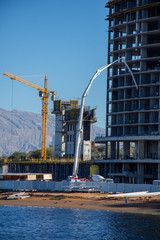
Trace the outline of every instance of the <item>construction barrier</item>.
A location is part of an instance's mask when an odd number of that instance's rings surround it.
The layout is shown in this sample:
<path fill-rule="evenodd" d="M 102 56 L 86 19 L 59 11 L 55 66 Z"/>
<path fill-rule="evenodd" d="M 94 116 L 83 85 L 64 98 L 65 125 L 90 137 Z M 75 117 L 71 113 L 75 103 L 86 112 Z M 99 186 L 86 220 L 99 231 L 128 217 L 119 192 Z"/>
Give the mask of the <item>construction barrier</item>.
<path fill-rule="evenodd" d="M 78 190 L 79 186 L 82 189 L 96 189 L 102 192 L 108 193 L 109 192 L 115 193 L 116 192 L 121 192 L 125 193 L 132 192 L 146 191 L 153 192 L 160 192 L 160 185 L 144 184 L 135 184 L 115 183 L 105 183 L 95 182 L 89 181 L 91 182 L 85 182 L 81 183 L 79 182 L 75 183 L 71 183 L 67 186 L 73 187 L 77 187 Z M 65 188 L 67 183 L 51 181 L 0 181 L 0 189 L 2 190 L 23 191 L 50 191 L 54 192 L 55 191 L 60 191 L 58 192 L 64 191 Z"/>
<path fill-rule="evenodd" d="M 101 183 L 101 191 L 106 192 L 110 192 L 114 193 L 119 192 L 127 193 L 132 192 L 149 191 L 150 192 L 160 192 L 160 185 L 144 184 L 134 184 L 118 183 Z"/>

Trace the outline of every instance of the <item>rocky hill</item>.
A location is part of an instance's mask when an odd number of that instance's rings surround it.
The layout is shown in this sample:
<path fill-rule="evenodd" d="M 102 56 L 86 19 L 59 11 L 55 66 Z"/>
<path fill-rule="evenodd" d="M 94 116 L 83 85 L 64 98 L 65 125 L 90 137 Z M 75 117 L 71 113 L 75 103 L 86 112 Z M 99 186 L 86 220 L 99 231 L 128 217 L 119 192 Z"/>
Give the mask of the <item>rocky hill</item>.
<path fill-rule="evenodd" d="M 2 109 L 0 109 L 0 121 L 1 125 L 0 130 L 0 155 L 4 155 L 5 154 L 9 155 L 16 151 L 25 152 L 27 152 L 31 150 L 34 150 L 41 147 L 41 131 L 42 119 L 40 114 L 37 114 L 28 112 L 13 110 L 14 111 L 9 111 Z M 48 125 L 48 139 L 47 137 L 48 144 L 53 144 L 54 142 L 55 125 L 54 116 L 49 116 Z"/>
<path fill-rule="evenodd" d="M 26 152 L 37 149 L 37 148 L 41 148 L 41 131 L 42 119 L 41 114 L 37 114 L 29 112 L 19 111 L 18 110 L 8 111 L 0 108 L 0 156 L 5 155 L 9 155 L 16 151 L 25 152 Z M 53 115 L 49 115 L 48 124 L 47 145 L 54 145 L 55 129 L 55 118 Z M 94 139 L 97 134 L 104 134 L 104 129 L 94 126 L 93 125 L 93 130 L 92 139 Z"/>

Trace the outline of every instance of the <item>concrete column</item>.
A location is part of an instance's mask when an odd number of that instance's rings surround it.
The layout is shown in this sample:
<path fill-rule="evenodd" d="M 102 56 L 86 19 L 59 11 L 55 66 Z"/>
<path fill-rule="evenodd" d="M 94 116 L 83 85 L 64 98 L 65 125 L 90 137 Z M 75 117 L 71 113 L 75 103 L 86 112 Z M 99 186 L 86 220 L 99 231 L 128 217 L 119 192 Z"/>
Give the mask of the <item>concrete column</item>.
<path fill-rule="evenodd" d="M 139 11 L 137 9 L 136 14 L 136 19 L 138 22 L 139 15 Z M 139 32 L 139 23 L 136 23 L 136 30 L 138 34 Z M 135 39 L 136 41 L 136 46 L 138 46 L 138 37 L 137 35 Z M 139 1 L 137 0 L 137 7 L 139 5 Z"/>
<path fill-rule="evenodd" d="M 122 163 L 122 173 L 126 172 L 125 171 L 125 163 Z"/>
<path fill-rule="evenodd" d="M 142 22 L 141 24 L 141 28 L 142 32 L 146 32 L 148 29 L 148 23 L 146 22 Z M 145 37 L 146 36 L 142 36 L 142 40 L 144 37 L 146 40 L 147 36 Z M 144 15 L 144 12 L 143 10 L 143 14 Z M 141 44 L 144 45 L 146 44 Z M 143 16 L 143 18 L 145 17 Z"/>
<path fill-rule="evenodd" d="M 110 162 L 109 164 L 109 172 L 111 175 L 112 171 L 112 167 Z"/>
<path fill-rule="evenodd" d="M 115 29 L 114 32 L 114 38 L 119 37 L 119 30 Z"/>
<path fill-rule="evenodd" d="M 137 164 L 137 184 L 143 184 L 144 182 L 144 164 L 139 164 L 141 163 Z"/>
<path fill-rule="evenodd" d="M 110 160 L 111 156 L 111 143 L 109 142 L 107 142 L 107 153 L 109 154 L 107 156 Z"/>
<path fill-rule="evenodd" d="M 54 154 L 55 158 L 58 157 L 64 157 L 65 153 L 65 148 L 64 133 L 62 133 L 65 128 L 65 126 L 63 122 L 63 116 L 64 112 L 63 110 L 62 114 L 56 115 L 56 120 L 55 135 L 55 152 Z"/>
<path fill-rule="evenodd" d="M 160 159 L 160 139 L 158 142 L 158 159 Z"/>
<path fill-rule="evenodd" d="M 108 164 L 104 163 L 104 170 L 103 175 L 106 179 L 107 173 L 107 165 Z"/>
<path fill-rule="evenodd" d="M 107 160 L 108 157 L 108 142 L 106 142 L 105 149 L 105 156 Z"/>
<path fill-rule="evenodd" d="M 116 142 L 111 142 L 111 159 L 115 159 L 116 157 Z"/>
<path fill-rule="evenodd" d="M 124 158 L 127 158 L 125 159 L 129 158 L 130 154 L 130 142 L 126 141 L 128 142 L 124 142 L 124 151 L 123 149 L 124 153 Z"/>
<path fill-rule="evenodd" d="M 122 166 L 122 173 L 126 172 L 125 171 L 125 163 L 123 163 Z M 121 181 L 123 182 L 121 183 L 125 183 L 125 178 L 127 178 L 123 176 Z"/>
<path fill-rule="evenodd" d="M 2 166 L 2 174 L 7 174 L 8 172 L 8 165 L 6 164 Z"/>
<path fill-rule="evenodd" d="M 119 159 L 119 142 L 117 142 L 117 159 Z"/>
<path fill-rule="evenodd" d="M 138 141 L 138 158 L 140 159 L 144 159 L 144 141 Z"/>
<path fill-rule="evenodd" d="M 160 112 L 159 110 L 158 117 L 159 122 L 160 122 Z M 160 134 L 160 123 L 158 126 L 158 130 Z M 159 100 L 159 108 L 160 106 L 160 98 Z M 159 94 L 160 92 L 160 87 L 159 89 Z"/>
<path fill-rule="evenodd" d="M 141 1 L 137 0 L 137 7 L 138 7 L 140 3 L 139 2 Z"/>
<path fill-rule="evenodd" d="M 160 180 L 160 163 L 158 163 L 158 180 Z"/>

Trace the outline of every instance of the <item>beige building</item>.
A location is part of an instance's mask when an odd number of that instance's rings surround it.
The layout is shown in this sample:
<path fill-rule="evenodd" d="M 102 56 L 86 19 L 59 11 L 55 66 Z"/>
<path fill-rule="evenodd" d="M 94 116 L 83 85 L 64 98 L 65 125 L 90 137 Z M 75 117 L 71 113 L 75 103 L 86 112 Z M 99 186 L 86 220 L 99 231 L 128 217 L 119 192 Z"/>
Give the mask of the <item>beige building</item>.
<path fill-rule="evenodd" d="M 72 158 L 74 157 L 75 149 L 76 135 L 78 119 L 79 118 L 80 106 L 78 105 L 78 101 L 71 101 L 67 102 L 59 100 L 55 100 L 54 103 L 54 109 L 53 113 L 54 113 L 56 117 L 55 138 L 55 158 Z M 85 107 L 83 117 L 83 134 L 81 146 L 81 152 L 80 157 L 84 160 L 91 160 L 91 145 L 92 127 L 92 123 L 96 122 L 95 117 L 95 109 L 90 109 L 89 107 Z"/>

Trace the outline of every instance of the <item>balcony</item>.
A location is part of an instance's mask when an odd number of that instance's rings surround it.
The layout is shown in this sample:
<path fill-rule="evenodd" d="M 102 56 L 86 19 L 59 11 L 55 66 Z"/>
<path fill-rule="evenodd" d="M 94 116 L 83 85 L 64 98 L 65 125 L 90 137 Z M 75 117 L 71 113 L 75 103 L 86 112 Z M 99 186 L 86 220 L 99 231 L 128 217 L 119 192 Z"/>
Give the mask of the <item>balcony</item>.
<path fill-rule="evenodd" d="M 141 163 L 149 163 L 153 164 L 153 163 L 155 164 L 160 163 L 160 158 L 158 159 L 147 158 L 141 159 L 135 158 L 137 159 L 130 158 L 126 159 L 122 158 L 124 159 L 110 159 L 112 158 L 108 159 L 110 158 L 106 159 L 96 160 L 93 162 L 98 163 L 122 163 L 120 164 L 125 163 L 136 163 L 134 164 Z M 126 173 L 129 171 L 124 171 L 124 173 Z M 123 172 L 121 171 L 117 172 L 119 173 Z"/>
<path fill-rule="evenodd" d="M 146 131 L 142 131 L 144 132 L 138 132 L 134 134 L 134 133 L 123 134 L 119 135 L 115 134 L 114 136 L 106 136 L 104 135 L 98 136 L 95 138 L 95 142 L 98 143 L 102 143 L 104 144 L 109 141 L 130 141 L 147 140 L 159 140 L 160 138 L 160 132 L 158 131 L 150 131 L 152 132 Z"/>

